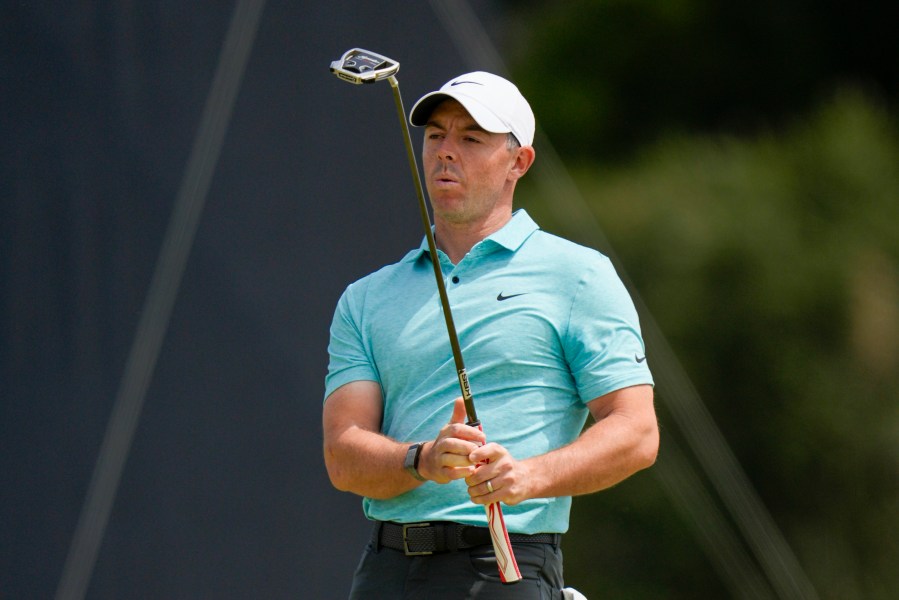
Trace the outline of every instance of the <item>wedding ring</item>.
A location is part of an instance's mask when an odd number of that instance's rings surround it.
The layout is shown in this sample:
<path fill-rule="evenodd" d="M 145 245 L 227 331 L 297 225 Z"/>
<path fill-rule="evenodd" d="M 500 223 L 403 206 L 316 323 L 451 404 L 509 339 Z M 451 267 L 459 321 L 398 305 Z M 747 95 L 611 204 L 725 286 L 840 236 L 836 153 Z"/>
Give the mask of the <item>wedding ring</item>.
<path fill-rule="evenodd" d="M 490 480 L 489 479 L 486 483 L 486 486 L 489 493 L 493 493 L 494 491 L 492 484 Z"/>

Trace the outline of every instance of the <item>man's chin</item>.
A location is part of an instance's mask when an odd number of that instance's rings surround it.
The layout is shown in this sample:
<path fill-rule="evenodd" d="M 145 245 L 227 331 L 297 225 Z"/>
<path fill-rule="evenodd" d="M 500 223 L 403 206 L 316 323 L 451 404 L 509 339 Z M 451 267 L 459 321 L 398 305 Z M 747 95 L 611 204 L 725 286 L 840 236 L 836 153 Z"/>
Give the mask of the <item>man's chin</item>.
<path fill-rule="evenodd" d="M 462 214 L 465 210 L 465 199 L 455 194 L 447 194 L 439 192 L 430 196 L 432 208 L 436 214 L 443 216 L 449 216 L 453 214 Z"/>

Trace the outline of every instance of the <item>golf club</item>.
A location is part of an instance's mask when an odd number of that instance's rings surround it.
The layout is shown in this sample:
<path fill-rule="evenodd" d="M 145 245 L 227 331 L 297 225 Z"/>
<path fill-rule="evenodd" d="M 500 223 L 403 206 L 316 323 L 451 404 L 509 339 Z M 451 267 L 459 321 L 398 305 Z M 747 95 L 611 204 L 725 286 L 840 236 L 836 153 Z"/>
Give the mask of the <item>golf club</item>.
<path fill-rule="evenodd" d="M 373 83 L 380 80 L 387 79 L 392 89 L 405 144 L 410 168 L 413 176 L 422 220 L 434 273 L 467 417 L 467 424 L 482 429 L 476 413 L 474 403 L 448 298 L 424 195 L 424 191 L 407 122 L 396 74 L 400 66 L 397 61 L 367 50 L 356 48 L 344 53 L 340 59 L 331 63 L 330 69 L 340 80 L 355 84 Z M 488 518 L 488 524 L 498 564 L 501 579 L 505 584 L 519 581 L 521 577 L 499 503 L 495 502 L 485 506 Z"/>

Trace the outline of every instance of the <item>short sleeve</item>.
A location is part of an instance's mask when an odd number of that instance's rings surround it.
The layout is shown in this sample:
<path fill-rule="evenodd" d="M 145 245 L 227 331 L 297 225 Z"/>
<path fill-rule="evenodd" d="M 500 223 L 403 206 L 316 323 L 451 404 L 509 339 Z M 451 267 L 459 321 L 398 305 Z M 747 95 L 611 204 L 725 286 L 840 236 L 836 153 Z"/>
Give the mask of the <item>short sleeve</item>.
<path fill-rule="evenodd" d="M 330 339 L 328 348 L 329 358 L 328 372 L 325 379 L 325 399 L 338 388 L 353 381 L 366 380 L 380 382 L 363 329 L 361 318 L 361 306 L 365 296 L 360 289 L 361 285 L 357 283 L 346 289 L 337 304 L 330 328 Z"/>
<path fill-rule="evenodd" d="M 581 398 L 585 402 L 625 387 L 654 383 L 648 366 L 638 316 L 632 300 L 608 258 L 598 254 L 598 259 L 585 271 L 573 299 L 564 343 L 567 358 Z"/>

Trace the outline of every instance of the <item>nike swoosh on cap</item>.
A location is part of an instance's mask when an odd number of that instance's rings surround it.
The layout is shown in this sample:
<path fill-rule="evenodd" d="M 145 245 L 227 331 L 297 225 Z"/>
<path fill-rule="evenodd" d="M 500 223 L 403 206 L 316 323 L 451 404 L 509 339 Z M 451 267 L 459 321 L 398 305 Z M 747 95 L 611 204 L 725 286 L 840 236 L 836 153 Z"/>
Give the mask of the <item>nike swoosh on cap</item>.
<path fill-rule="evenodd" d="M 453 86 L 464 84 L 485 85 L 479 82 L 462 80 L 460 81 L 456 81 L 451 83 L 450 85 Z"/>

